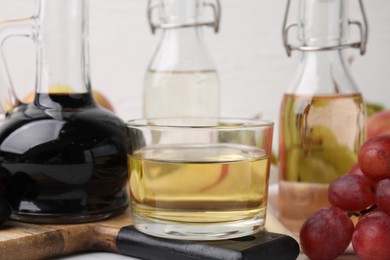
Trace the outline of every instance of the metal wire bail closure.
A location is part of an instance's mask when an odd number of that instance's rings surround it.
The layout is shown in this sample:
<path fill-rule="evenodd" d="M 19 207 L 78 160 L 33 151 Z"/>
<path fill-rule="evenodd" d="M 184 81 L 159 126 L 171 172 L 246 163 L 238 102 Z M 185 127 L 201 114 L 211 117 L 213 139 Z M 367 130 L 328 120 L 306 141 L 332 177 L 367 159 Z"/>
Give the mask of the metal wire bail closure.
<path fill-rule="evenodd" d="M 161 6 L 161 3 L 154 3 L 154 1 L 153 0 L 149 0 L 148 2 L 147 15 L 150 28 L 152 33 L 155 34 L 155 33 L 157 29 L 164 29 L 183 28 L 203 26 L 209 26 L 214 28 L 214 32 L 217 33 L 219 32 L 221 16 L 221 7 L 220 0 L 213 0 L 213 2 L 205 2 L 204 5 L 206 7 L 211 7 L 213 10 L 214 17 L 214 21 L 199 22 L 193 23 L 182 24 L 164 23 L 154 23 L 153 21 L 152 14 L 153 16 L 153 11 Z"/>
<path fill-rule="evenodd" d="M 319 51 L 338 50 L 351 47 L 352 48 L 360 48 L 360 54 L 365 55 L 368 38 L 368 24 L 365 9 L 363 4 L 363 0 L 359 0 L 359 4 L 362 15 L 364 27 L 361 22 L 356 20 L 349 20 L 348 23 L 350 25 L 354 25 L 358 26 L 361 40 L 359 42 L 355 42 L 344 44 L 325 47 L 305 46 L 297 46 L 289 44 L 288 39 L 288 32 L 293 26 L 298 26 L 298 22 L 294 22 L 287 25 L 289 11 L 291 0 L 288 0 L 283 23 L 282 33 L 283 43 L 286 50 L 288 56 L 292 56 L 291 55 L 292 50 L 309 51 Z"/>

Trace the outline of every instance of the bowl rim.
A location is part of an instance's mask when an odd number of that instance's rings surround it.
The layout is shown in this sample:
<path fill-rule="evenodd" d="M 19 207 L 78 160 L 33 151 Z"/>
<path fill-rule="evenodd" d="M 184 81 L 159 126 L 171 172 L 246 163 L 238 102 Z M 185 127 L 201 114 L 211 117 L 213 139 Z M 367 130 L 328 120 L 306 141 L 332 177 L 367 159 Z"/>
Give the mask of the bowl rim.
<path fill-rule="evenodd" d="M 219 129 L 223 130 L 259 128 L 273 128 L 274 122 L 268 120 L 251 118 L 237 117 L 165 117 L 161 118 L 141 118 L 129 120 L 124 123 L 127 128 L 151 128 L 174 129 Z"/>

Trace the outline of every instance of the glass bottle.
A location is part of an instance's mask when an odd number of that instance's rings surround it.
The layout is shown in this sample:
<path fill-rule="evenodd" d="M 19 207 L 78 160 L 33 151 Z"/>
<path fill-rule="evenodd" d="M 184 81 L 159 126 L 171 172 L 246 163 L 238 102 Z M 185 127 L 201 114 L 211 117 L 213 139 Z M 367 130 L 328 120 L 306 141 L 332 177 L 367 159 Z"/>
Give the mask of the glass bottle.
<path fill-rule="evenodd" d="M 294 232 L 298 232 L 304 220 L 312 213 L 322 207 L 329 205 L 327 197 L 327 190 L 329 183 L 342 174 L 346 174 L 357 161 L 358 150 L 365 140 L 366 108 L 363 98 L 356 85 L 348 68 L 348 63 L 345 58 L 345 49 L 349 47 L 359 47 L 364 54 L 367 34 L 360 22 L 350 21 L 347 17 L 347 1 L 341 0 L 300 0 L 299 11 L 299 21 L 286 27 L 286 21 L 290 2 L 288 3 L 284 28 L 284 41 L 288 54 L 293 50 L 300 50 L 300 59 L 295 76 L 290 87 L 283 97 L 280 113 L 279 146 L 279 217 L 282 223 Z M 362 33 L 362 42 L 354 43 L 347 43 L 349 23 L 359 25 Z M 287 32 L 293 25 L 297 27 L 299 38 L 302 46 L 294 46 L 287 43 Z M 365 18 L 362 2 L 360 1 L 362 11 Z"/>
<path fill-rule="evenodd" d="M 12 219 L 40 223 L 65 223 L 90 221 L 105 218 L 123 211 L 128 205 L 128 197 L 126 187 L 128 177 L 127 170 L 127 150 L 126 137 L 123 122 L 113 114 L 97 105 L 93 99 L 89 76 L 88 37 L 88 0 L 38 0 L 36 13 L 32 18 L 5 22 L 0 31 L 0 42 L 11 36 L 28 36 L 36 42 L 37 71 L 35 100 L 27 105 L 19 105 L 16 97 L 12 98 L 14 103 L 8 111 L 4 121 L 0 126 L 0 177 L 6 182 L 7 188 L 6 197 L 13 207 Z M 13 91 L 3 58 L 0 75 L 4 84 L 1 91 Z"/>
<path fill-rule="evenodd" d="M 144 116 L 148 118 L 181 116 L 182 117 L 219 117 L 220 103 L 220 85 L 217 71 L 215 66 L 203 39 L 202 26 L 213 26 L 216 32 L 218 31 L 220 12 L 220 6 L 218 0 L 215 4 L 207 3 L 213 8 L 216 17 L 214 22 L 202 22 L 205 4 L 204 0 L 161 0 L 157 2 L 149 1 L 149 20 L 153 32 L 159 28 L 163 30 L 161 41 L 148 67 L 144 82 Z M 152 21 L 153 11 L 157 7 L 160 23 L 156 24 Z"/>

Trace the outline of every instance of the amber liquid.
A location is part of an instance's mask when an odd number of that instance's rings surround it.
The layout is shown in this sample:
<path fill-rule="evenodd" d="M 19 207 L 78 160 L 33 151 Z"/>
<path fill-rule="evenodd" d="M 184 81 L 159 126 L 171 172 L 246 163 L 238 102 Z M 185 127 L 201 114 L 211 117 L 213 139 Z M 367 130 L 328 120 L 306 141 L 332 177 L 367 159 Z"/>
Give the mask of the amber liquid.
<path fill-rule="evenodd" d="M 324 206 L 330 205 L 327 198 L 327 190 L 329 183 L 339 176 L 348 172 L 357 159 L 358 150 L 365 138 L 365 107 L 361 94 L 353 94 L 349 95 L 325 96 L 313 96 L 285 95 L 281 108 L 279 141 L 280 173 L 279 198 L 279 215 L 281 222 L 294 232 L 298 232 L 304 220 L 315 211 Z"/>
<path fill-rule="evenodd" d="M 7 199 L 11 202 L 13 210 L 12 218 L 32 222 L 46 222 L 50 223 L 81 222 L 105 218 L 122 210 L 129 204 L 125 187 L 127 179 L 126 137 L 121 120 L 109 112 L 96 106 L 92 100 L 89 94 L 38 94 L 34 102 L 26 107 L 10 113 L 0 127 L 0 177 L 6 181 L 7 187 Z"/>
<path fill-rule="evenodd" d="M 269 159 L 262 150 L 250 148 L 243 146 L 218 145 L 212 146 L 194 146 L 155 147 L 140 150 L 129 156 L 130 184 L 133 214 L 158 221 L 189 223 L 227 223 L 250 219 L 257 219 L 260 226 L 264 224 L 268 185 L 269 171 Z"/>

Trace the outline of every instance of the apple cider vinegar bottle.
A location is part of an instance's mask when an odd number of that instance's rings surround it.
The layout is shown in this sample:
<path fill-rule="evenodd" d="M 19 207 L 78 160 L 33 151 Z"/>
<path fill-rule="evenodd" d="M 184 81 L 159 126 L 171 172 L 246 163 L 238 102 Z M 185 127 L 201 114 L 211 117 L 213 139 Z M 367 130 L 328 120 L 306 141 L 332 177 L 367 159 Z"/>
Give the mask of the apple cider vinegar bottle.
<path fill-rule="evenodd" d="M 218 0 L 214 3 L 201 0 L 160 0 L 156 1 L 149 1 L 149 20 L 153 34 L 156 29 L 162 29 L 162 36 L 161 41 L 151 61 L 145 76 L 144 87 L 144 116 L 148 118 L 181 116 L 182 117 L 218 117 L 220 110 L 220 85 L 217 71 L 211 56 L 204 42 L 202 32 L 203 26 L 212 26 L 217 33 L 219 29 L 220 11 L 220 4 Z M 210 6 L 214 12 L 215 20 L 210 22 L 203 22 L 205 6 Z M 152 22 L 155 8 L 159 13 L 158 23 Z"/>
<path fill-rule="evenodd" d="M 360 22 L 349 20 L 347 14 L 347 0 L 299 0 L 299 19 L 297 23 L 287 25 L 288 12 L 290 0 L 288 4 L 284 23 L 283 38 L 288 55 L 294 50 L 300 51 L 300 59 L 295 76 L 290 87 L 284 96 L 280 110 L 279 153 L 280 162 L 279 169 L 279 218 L 284 225 L 294 232 L 298 232 L 303 221 L 312 213 L 318 209 L 329 204 L 327 197 L 327 190 L 329 183 L 339 176 L 347 173 L 357 161 L 358 150 L 365 140 L 366 108 L 362 95 L 358 89 L 348 69 L 348 64 L 345 58 L 345 49 L 351 47 L 360 48 L 361 54 L 364 54 L 367 40 L 367 24 L 363 4 L 359 1 L 364 20 L 364 27 Z M 361 41 L 354 43 L 348 43 L 348 28 L 353 25 L 360 27 Z M 287 40 L 288 30 L 295 26 L 298 32 L 300 45 L 294 46 L 289 44 Z"/>

